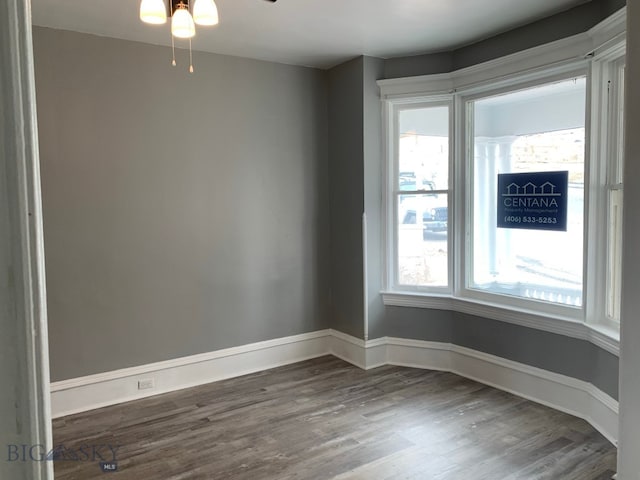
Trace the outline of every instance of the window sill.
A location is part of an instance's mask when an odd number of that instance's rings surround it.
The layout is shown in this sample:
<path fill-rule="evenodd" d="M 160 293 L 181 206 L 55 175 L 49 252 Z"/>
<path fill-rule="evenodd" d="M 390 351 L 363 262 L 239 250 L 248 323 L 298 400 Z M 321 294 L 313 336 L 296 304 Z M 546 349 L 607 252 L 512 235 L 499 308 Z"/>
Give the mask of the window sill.
<path fill-rule="evenodd" d="M 384 305 L 393 306 L 445 310 L 458 312 L 510 323 L 588 341 L 601 348 L 619 357 L 619 332 L 613 329 L 598 325 L 596 326 L 572 319 L 549 315 L 529 310 L 521 309 L 456 297 L 449 295 L 431 295 L 402 292 L 381 292 Z"/>

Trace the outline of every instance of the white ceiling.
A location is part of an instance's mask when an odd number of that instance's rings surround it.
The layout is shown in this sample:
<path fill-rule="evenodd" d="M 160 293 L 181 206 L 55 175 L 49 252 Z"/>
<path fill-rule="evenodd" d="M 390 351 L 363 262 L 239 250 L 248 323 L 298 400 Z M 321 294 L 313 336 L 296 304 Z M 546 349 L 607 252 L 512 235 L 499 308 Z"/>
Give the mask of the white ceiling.
<path fill-rule="evenodd" d="M 385 58 L 447 50 L 476 41 L 586 2 L 583 0 L 299 0 L 279 0 L 275 3 L 259 0 L 217 0 L 221 23 L 215 27 L 198 27 L 193 49 L 278 62 L 327 68 L 362 54 Z M 32 0 L 33 23 L 37 25 L 170 46 L 169 25 L 155 26 L 144 24 L 138 20 L 139 0 Z"/>

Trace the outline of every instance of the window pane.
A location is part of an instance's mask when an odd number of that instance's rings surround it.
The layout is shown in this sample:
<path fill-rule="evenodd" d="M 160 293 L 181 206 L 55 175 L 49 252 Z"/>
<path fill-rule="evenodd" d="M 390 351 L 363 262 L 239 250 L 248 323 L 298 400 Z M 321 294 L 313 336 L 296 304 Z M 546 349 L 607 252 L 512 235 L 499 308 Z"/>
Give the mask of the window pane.
<path fill-rule="evenodd" d="M 424 195 L 398 195 L 398 283 L 402 285 L 440 287 L 446 287 L 448 283 L 448 244 L 447 240 L 448 212 L 448 194 L 426 194 Z"/>
<path fill-rule="evenodd" d="M 431 190 L 448 190 L 449 152 L 449 142 L 448 138 L 449 122 L 448 107 L 434 107 L 400 110 L 399 115 L 399 153 L 398 176 L 398 189 L 402 191 Z"/>
<path fill-rule="evenodd" d="M 472 262 L 473 268 L 469 281 L 471 288 L 491 292 L 575 306 L 582 306 L 583 277 L 584 187 L 585 115 L 586 79 L 580 78 L 473 101 L 474 144 Z M 567 231 L 497 228 L 497 173 L 547 172 L 545 171 L 568 171 Z"/>

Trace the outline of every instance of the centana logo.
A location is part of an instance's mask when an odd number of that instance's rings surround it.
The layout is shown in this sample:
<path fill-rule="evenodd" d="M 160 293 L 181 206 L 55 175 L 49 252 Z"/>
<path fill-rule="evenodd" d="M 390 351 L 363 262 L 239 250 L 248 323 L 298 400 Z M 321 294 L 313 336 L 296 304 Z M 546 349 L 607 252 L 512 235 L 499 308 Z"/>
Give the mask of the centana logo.
<path fill-rule="evenodd" d="M 515 207 L 538 208 L 542 207 L 547 208 L 558 208 L 558 198 L 562 195 L 557 192 L 557 186 L 549 181 L 547 181 L 540 185 L 537 185 L 530 181 L 522 185 L 513 182 L 506 186 L 505 191 L 502 195 L 504 207 Z"/>
<path fill-rule="evenodd" d="M 568 193 L 568 171 L 551 171 L 545 172 L 500 173 L 497 178 L 496 201 L 496 228 L 566 231 L 567 221 Z"/>

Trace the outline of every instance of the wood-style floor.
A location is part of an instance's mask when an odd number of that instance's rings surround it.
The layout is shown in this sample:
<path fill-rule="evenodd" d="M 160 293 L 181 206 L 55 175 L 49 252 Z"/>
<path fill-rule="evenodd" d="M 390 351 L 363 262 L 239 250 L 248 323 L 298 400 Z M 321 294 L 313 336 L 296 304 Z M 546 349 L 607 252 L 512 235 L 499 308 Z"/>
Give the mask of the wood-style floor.
<path fill-rule="evenodd" d="M 68 452 L 79 451 L 81 446 L 117 445 L 118 471 L 104 474 L 98 465 L 84 456 L 55 462 L 56 480 L 93 479 L 176 480 L 180 479 L 313 480 L 333 479 L 390 480 L 406 479 L 427 480 L 610 480 L 616 465 L 616 449 L 586 422 L 521 398 L 448 373 L 388 366 L 366 372 L 330 356 L 224 381 L 54 420 L 54 441 Z M 97 450 L 104 459 L 110 459 L 106 447 Z"/>

